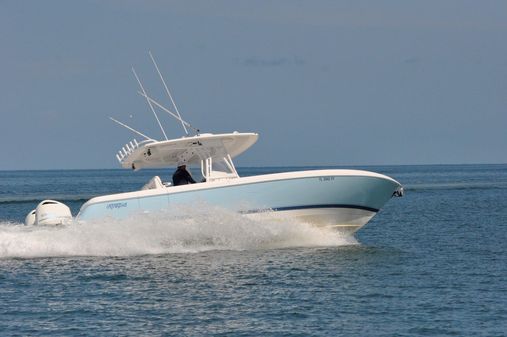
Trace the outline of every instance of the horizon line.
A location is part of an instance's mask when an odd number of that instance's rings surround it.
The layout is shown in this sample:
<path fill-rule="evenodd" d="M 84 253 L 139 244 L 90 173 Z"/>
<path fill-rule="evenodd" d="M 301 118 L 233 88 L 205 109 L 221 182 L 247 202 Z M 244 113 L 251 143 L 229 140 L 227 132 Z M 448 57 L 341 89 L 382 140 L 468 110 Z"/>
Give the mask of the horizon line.
<path fill-rule="evenodd" d="M 419 164 L 367 164 L 335 165 L 287 165 L 279 166 L 281 165 L 260 166 L 238 166 L 237 169 L 260 168 L 307 168 L 311 167 L 318 168 L 355 167 L 406 167 L 413 166 L 411 167 L 420 166 L 476 166 L 507 165 L 507 162 L 503 163 L 441 163 Z M 12 172 L 35 171 L 77 171 L 110 170 L 132 171 L 133 170 L 119 167 L 117 168 L 51 168 L 43 169 L 45 168 L 31 169 L 0 169 L 0 172 Z M 152 170 L 162 170 L 171 168 L 170 166 L 165 168 L 146 168 L 141 170 L 147 171 Z"/>

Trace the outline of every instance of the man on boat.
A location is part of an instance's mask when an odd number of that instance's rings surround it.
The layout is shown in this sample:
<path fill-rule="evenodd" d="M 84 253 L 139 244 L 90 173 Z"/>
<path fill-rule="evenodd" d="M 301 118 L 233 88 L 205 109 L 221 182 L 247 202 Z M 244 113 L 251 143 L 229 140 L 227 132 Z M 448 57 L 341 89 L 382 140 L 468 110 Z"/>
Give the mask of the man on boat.
<path fill-rule="evenodd" d="M 187 171 L 185 163 L 178 163 L 178 166 L 172 177 L 174 187 L 175 186 L 196 183 L 196 181 L 192 178 L 191 174 Z"/>

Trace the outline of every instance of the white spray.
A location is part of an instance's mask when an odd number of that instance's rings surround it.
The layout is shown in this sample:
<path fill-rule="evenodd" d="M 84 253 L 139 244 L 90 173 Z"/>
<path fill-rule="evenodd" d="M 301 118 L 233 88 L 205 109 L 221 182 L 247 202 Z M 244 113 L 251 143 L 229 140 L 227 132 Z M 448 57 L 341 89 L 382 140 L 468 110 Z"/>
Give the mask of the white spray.
<path fill-rule="evenodd" d="M 86 223 L 76 223 L 63 227 L 40 227 L 0 222 L 0 258 L 17 257 L 89 256 L 129 256 L 133 255 L 200 252 L 210 250 L 246 250 L 314 246 L 336 246 L 358 244 L 354 238 L 341 236 L 335 232 L 316 228 L 308 224 L 297 222 L 293 220 L 279 221 L 253 220 L 236 213 L 216 207 L 201 205 L 196 209 L 184 208 L 170 209 L 162 212 L 139 214 L 123 220 L 107 219 Z"/>

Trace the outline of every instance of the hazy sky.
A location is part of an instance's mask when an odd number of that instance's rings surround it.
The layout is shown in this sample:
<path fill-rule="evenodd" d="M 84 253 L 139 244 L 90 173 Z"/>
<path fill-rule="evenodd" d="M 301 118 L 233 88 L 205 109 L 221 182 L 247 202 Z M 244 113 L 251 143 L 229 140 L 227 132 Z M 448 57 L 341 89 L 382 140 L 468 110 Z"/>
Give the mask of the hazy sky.
<path fill-rule="evenodd" d="M 0 169 L 117 168 L 115 152 L 134 135 L 106 119 L 113 115 L 155 138 L 163 138 L 155 120 L 144 100 L 137 93 L 138 87 L 130 69 L 133 65 L 153 97 L 169 103 L 147 53 L 150 49 L 157 59 L 183 116 L 204 132 L 252 131 L 261 134 L 258 143 L 235 161 L 238 166 L 411 164 L 440 163 L 507 163 L 507 1 L 377 1 L 0 1 L 0 140 L 2 155 Z M 176 121 L 162 114 L 162 121 L 170 137 L 180 137 L 184 133 Z"/>

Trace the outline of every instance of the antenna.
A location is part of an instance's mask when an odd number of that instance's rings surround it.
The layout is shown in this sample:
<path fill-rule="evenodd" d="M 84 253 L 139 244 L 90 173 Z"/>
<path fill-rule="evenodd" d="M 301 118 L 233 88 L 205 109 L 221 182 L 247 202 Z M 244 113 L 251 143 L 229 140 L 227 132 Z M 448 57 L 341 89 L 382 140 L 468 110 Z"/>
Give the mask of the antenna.
<path fill-rule="evenodd" d="M 158 102 L 153 99 L 142 92 L 138 91 L 139 94 L 144 97 L 148 100 L 148 102 L 152 103 L 161 109 L 165 111 L 178 120 L 184 125 L 187 126 L 192 129 L 198 134 L 199 134 L 200 130 L 194 127 L 189 123 L 185 121 L 180 117 L 171 111 L 166 108 Z"/>
<path fill-rule="evenodd" d="M 185 124 L 182 119 L 174 100 L 162 75 L 154 58 L 151 52 L 152 51 L 148 51 L 149 55 L 153 63 L 162 82 L 169 97 L 179 119 L 183 127 L 186 134 L 187 135 L 188 135 L 188 131 Z"/>
<path fill-rule="evenodd" d="M 148 140 L 153 140 L 153 139 L 138 131 L 121 122 L 117 120 L 112 117 L 109 117 L 112 121 L 122 126 L 139 135 L 143 137 Z"/>
<path fill-rule="evenodd" d="M 166 140 L 168 140 L 167 136 L 153 107 L 151 103 L 146 94 L 146 92 L 139 78 L 136 73 L 134 68 L 132 66 L 132 71 L 135 77 L 139 84 L 142 91 L 147 99 L 148 104 L 155 117 L 162 132 Z"/>

